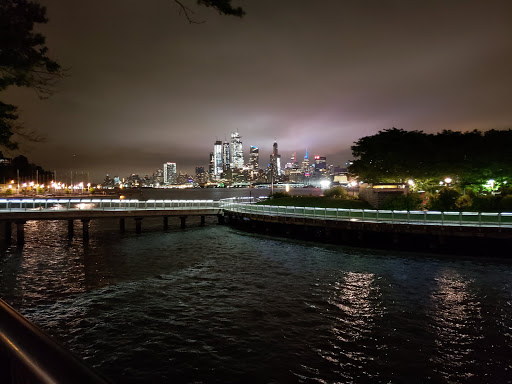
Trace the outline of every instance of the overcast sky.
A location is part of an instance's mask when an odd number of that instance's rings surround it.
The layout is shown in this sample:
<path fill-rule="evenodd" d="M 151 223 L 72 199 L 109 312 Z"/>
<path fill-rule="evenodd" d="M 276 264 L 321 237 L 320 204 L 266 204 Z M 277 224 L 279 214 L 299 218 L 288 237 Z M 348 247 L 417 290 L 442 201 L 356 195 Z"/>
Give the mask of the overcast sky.
<path fill-rule="evenodd" d="M 247 13 L 243 19 L 219 15 L 211 9 L 198 8 L 193 0 L 181 0 L 196 11 L 194 18 L 204 24 L 189 24 L 173 0 L 43 0 L 50 22 L 41 29 L 46 36 L 50 55 L 70 70 L 52 98 L 41 102 L 31 90 L 10 90 L 1 100 L 19 106 L 24 126 L 46 136 L 46 142 L 22 145 L 22 151 L 30 160 L 62 175 L 72 170 L 89 172 L 94 181 L 102 180 L 105 174 L 127 176 L 131 173 L 151 174 L 166 161 L 176 162 L 179 170 L 193 173 L 195 166 L 207 166 L 215 139 L 229 138 L 231 132 L 238 130 L 242 137 L 246 162 L 250 144 L 260 148 L 260 164 L 266 164 L 276 138 L 284 164 L 295 150 L 300 159 L 307 148 L 310 155 L 325 155 L 329 164 L 343 164 L 351 158 L 350 145 L 360 138 L 391 127 L 436 132 L 444 129 L 461 130 L 512 129 L 512 1 L 506 1 L 274 0 L 235 0 Z"/>

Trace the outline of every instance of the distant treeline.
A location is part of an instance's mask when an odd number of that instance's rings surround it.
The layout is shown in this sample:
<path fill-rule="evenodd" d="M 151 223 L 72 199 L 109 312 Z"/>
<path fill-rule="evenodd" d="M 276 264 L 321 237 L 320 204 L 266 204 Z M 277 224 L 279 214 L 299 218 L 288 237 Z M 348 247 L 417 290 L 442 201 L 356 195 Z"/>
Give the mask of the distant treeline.
<path fill-rule="evenodd" d="M 405 182 L 410 179 L 415 180 L 425 180 L 430 179 L 435 182 L 450 176 L 461 187 L 483 184 L 491 178 L 499 184 L 512 182 L 512 130 L 499 130 L 460 132 L 446 130 L 436 134 L 428 134 L 421 131 L 406 131 L 401 129 L 394 128 L 381 131 L 374 135 L 361 138 L 351 147 L 355 159 L 349 169 L 351 173 L 358 176 L 361 180 L 373 183 L 384 182 Z"/>
<path fill-rule="evenodd" d="M 18 175 L 20 182 L 28 182 L 32 181 L 42 183 L 46 183 L 51 182 L 54 176 L 52 171 L 46 171 L 41 167 L 28 161 L 27 157 L 20 155 L 10 160 L 5 158 L 0 151 L 0 158 L 2 161 L 0 164 L 0 183 L 8 183 L 12 180 L 18 183 Z M 37 176 L 38 180 L 35 180 Z"/>

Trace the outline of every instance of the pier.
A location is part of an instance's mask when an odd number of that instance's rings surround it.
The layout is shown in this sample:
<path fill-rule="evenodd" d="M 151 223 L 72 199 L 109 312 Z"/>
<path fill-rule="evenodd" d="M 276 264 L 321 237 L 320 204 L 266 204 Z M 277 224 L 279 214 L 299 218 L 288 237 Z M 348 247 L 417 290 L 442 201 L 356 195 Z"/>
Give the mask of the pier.
<path fill-rule="evenodd" d="M 243 204 L 233 201 L 223 205 L 229 223 L 234 226 L 246 230 L 265 234 L 297 239 L 369 248 L 392 249 L 417 252 L 428 252 L 485 256 L 502 256 L 512 245 L 512 213 L 450 212 L 428 211 L 398 211 L 278 206 L 265 205 Z"/>
<path fill-rule="evenodd" d="M 119 227 L 121 232 L 125 232 L 127 219 L 133 219 L 135 223 L 135 233 L 142 233 L 142 223 L 144 218 L 162 218 L 164 230 L 168 229 L 168 217 L 179 217 L 181 229 L 185 228 L 188 217 L 196 217 L 200 219 L 200 225 L 205 226 L 205 216 L 216 216 L 219 222 L 223 222 L 223 213 L 219 201 L 207 200 L 149 200 L 145 201 L 112 199 L 0 199 L 0 221 L 3 225 L 4 239 L 8 244 L 12 239 L 12 226 L 16 227 L 16 245 L 23 245 L 25 241 L 24 236 L 24 224 L 30 220 L 63 220 L 68 222 L 68 236 L 72 239 L 75 229 L 75 222 L 81 222 L 83 240 L 88 242 L 90 220 L 113 218 L 119 219 Z"/>

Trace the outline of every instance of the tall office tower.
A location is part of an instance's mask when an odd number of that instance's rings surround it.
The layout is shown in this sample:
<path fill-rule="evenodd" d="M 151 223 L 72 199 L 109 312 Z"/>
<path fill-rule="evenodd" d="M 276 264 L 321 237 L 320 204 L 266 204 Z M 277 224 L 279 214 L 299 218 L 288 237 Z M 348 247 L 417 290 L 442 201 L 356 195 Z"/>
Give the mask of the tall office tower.
<path fill-rule="evenodd" d="M 231 168 L 235 170 L 236 169 L 242 169 L 244 165 L 243 151 L 241 137 L 238 132 L 231 132 Z"/>
<path fill-rule="evenodd" d="M 215 166 L 214 168 L 214 153 L 212 152 L 210 152 L 209 161 L 209 174 L 210 178 L 214 178 L 215 174 L 214 173 Z"/>
<path fill-rule="evenodd" d="M 230 153 L 230 145 L 226 140 L 223 144 L 222 151 L 223 171 L 226 171 L 230 169 L 231 158 Z"/>
<path fill-rule="evenodd" d="M 249 162 L 251 170 L 254 171 L 258 171 L 259 167 L 259 148 L 254 146 L 251 146 L 250 149 L 250 158 Z"/>
<path fill-rule="evenodd" d="M 309 176 L 310 170 L 309 160 L 308 155 L 307 149 L 306 147 L 306 151 L 304 159 L 302 163 L 302 170 L 306 176 Z"/>
<path fill-rule="evenodd" d="M 273 151 L 271 155 L 270 156 L 270 165 L 271 169 L 274 179 L 277 177 L 281 176 L 281 167 L 280 160 L 281 162 L 281 157 L 278 153 L 278 145 L 276 140 L 273 145 Z"/>
<path fill-rule="evenodd" d="M 213 153 L 214 157 L 214 177 L 219 180 L 223 171 L 223 156 L 222 158 L 223 150 L 222 141 L 217 140 L 214 145 L 214 149 Z"/>
<path fill-rule="evenodd" d="M 168 163 L 164 163 L 163 170 L 164 168 L 164 183 L 165 185 L 176 184 L 177 182 L 177 172 L 176 163 L 170 162 L 166 162 Z"/>
<path fill-rule="evenodd" d="M 314 157 L 315 161 L 315 172 L 318 173 L 324 173 L 328 170 L 327 169 L 326 157 L 320 156 L 316 156 Z"/>

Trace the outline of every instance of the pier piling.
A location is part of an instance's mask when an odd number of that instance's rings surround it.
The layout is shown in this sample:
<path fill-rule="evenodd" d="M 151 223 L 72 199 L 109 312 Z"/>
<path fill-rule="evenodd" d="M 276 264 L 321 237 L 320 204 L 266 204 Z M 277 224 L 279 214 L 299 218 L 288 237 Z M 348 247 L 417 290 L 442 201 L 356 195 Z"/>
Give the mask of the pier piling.
<path fill-rule="evenodd" d="M 89 238 L 89 227 L 90 219 L 81 219 L 82 225 L 83 242 L 88 242 Z"/>
<path fill-rule="evenodd" d="M 135 218 L 136 228 L 136 233 L 139 234 L 140 234 L 142 230 L 141 229 L 142 218 L 141 217 L 137 217 Z"/>
<path fill-rule="evenodd" d="M 188 217 L 184 216 L 180 216 L 181 225 L 181 229 L 185 229 L 186 227 L 186 218 Z"/>
<path fill-rule="evenodd" d="M 74 221 L 72 220 L 68 220 L 68 226 L 67 224 L 68 230 L 68 238 L 72 238 L 74 234 Z"/>
<path fill-rule="evenodd" d="M 16 221 L 17 242 L 18 247 L 19 246 L 22 246 L 24 243 L 24 225 L 26 221 L 22 220 L 24 221 Z"/>
<path fill-rule="evenodd" d="M 5 241 L 8 245 L 11 241 L 12 235 L 12 223 L 9 221 L 5 221 L 4 224 L 4 233 Z"/>

